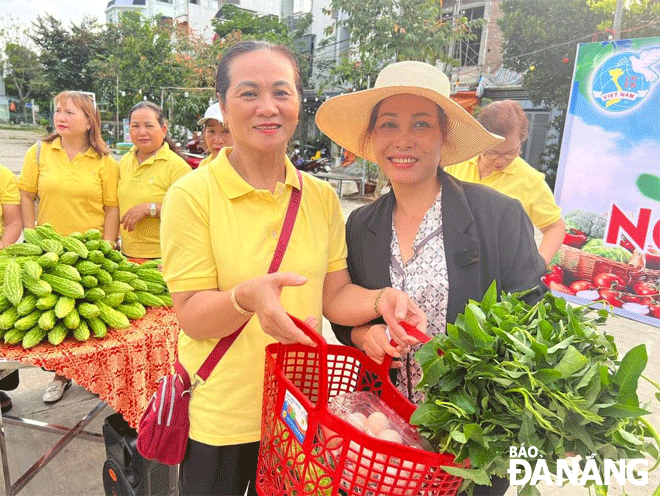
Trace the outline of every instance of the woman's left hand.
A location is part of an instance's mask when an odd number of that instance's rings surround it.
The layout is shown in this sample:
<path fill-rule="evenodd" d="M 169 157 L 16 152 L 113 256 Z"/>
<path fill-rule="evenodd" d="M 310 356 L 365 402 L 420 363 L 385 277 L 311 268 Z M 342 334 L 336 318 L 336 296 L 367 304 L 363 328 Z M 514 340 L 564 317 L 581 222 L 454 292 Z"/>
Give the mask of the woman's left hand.
<path fill-rule="evenodd" d="M 402 348 L 418 343 L 418 340 L 407 334 L 405 330 L 398 322 L 404 321 L 426 334 L 427 318 L 425 314 L 413 300 L 405 292 L 389 287 L 384 289 L 383 293 L 378 302 L 377 309 L 379 314 L 382 316 L 389 328 L 392 339 Z"/>
<path fill-rule="evenodd" d="M 129 232 L 134 230 L 137 223 L 149 215 L 149 204 L 142 204 L 134 206 L 130 209 L 121 217 L 120 222 L 124 229 Z"/>
<path fill-rule="evenodd" d="M 393 346 L 390 341 L 390 335 L 392 334 L 387 332 L 387 326 L 380 324 L 372 325 L 369 324 L 361 326 L 355 327 L 352 332 L 352 338 L 354 341 L 359 340 L 362 344 L 357 346 L 362 349 L 367 355 L 378 364 L 382 363 L 385 355 L 389 355 L 393 357 L 400 357 L 410 351 L 410 347 Z M 392 368 L 401 368 L 401 361 L 392 361 Z"/>

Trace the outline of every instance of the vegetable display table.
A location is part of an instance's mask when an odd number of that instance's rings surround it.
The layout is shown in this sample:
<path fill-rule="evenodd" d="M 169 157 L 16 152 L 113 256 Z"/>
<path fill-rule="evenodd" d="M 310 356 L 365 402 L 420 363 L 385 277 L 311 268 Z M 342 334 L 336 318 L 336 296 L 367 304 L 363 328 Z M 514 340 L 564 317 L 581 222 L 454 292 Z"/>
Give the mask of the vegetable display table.
<path fill-rule="evenodd" d="M 131 326 L 122 330 L 112 329 L 104 339 L 91 338 L 85 342 L 78 342 L 70 338 L 57 346 L 44 343 L 27 350 L 19 346 L 0 345 L 1 372 L 28 366 L 36 366 L 55 371 L 71 379 L 89 391 L 98 395 L 100 400 L 90 412 L 71 429 L 5 415 L 5 420 L 29 428 L 65 433 L 63 438 L 12 486 L 9 478 L 3 422 L 0 418 L 0 443 L 7 495 L 16 494 L 58 453 L 76 436 L 103 443 L 103 435 L 87 432 L 83 430 L 100 412 L 107 404 L 122 415 L 131 426 L 136 428 L 146 405 L 156 388 L 156 380 L 169 372 L 174 361 L 179 327 L 173 308 L 151 308 L 143 318 L 131 322 Z"/>

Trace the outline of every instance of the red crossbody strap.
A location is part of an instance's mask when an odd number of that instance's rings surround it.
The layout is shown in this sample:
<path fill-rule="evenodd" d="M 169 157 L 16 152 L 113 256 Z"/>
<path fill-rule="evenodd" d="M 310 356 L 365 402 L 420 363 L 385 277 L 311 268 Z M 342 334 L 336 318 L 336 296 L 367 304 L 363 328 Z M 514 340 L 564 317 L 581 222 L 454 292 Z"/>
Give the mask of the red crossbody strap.
<path fill-rule="evenodd" d="M 187 372 L 183 366 L 178 359 L 175 360 L 174 367 L 175 371 L 181 378 L 183 382 L 185 390 L 189 389 L 191 385 L 191 381 Z"/>
<path fill-rule="evenodd" d="M 277 271 L 281 263 L 287 247 L 295 222 L 302 195 L 303 179 L 299 170 L 295 170 L 299 179 L 300 189 L 293 188 L 287 212 L 279 239 L 268 273 L 272 273 Z M 206 381 L 217 364 L 247 324 L 249 319 L 231 334 L 220 339 L 208 357 L 200 367 L 196 375 Z"/>

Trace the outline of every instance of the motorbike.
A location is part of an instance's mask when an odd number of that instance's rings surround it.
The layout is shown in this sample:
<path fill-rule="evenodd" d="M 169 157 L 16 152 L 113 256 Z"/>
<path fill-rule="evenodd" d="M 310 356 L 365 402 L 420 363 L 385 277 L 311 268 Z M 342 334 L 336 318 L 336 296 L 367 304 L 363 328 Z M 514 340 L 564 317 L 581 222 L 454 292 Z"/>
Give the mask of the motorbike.
<path fill-rule="evenodd" d="M 330 172 L 331 160 L 325 148 L 319 150 L 314 147 L 307 145 L 305 145 L 302 150 L 298 147 L 294 148 L 290 159 L 294 166 L 299 170 L 311 173 Z"/>
<path fill-rule="evenodd" d="M 202 136 L 200 135 L 188 141 L 183 148 L 178 142 L 179 148 L 179 152 L 186 162 L 190 165 L 192 169 L 196 169 L 206 156 L 204 148 L 202 146 Z"/>

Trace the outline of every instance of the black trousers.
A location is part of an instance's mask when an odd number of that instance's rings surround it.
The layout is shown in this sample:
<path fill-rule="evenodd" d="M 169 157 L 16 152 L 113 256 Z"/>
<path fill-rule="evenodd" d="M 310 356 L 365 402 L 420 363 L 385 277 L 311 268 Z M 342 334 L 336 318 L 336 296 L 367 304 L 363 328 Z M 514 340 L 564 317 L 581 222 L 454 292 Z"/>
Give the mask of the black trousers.
<path fill-rule="evenodd" d="M 186 454 L 180 468 L 180 496 L 243 496 L 249 484 L 248 496 L 257 496 L 256 487 L 256 472 L 260 442 L 237 445 L 221 446 L 212 446 L 189 439 Z"/>
<path fill-rule="evenodd" d="M 508 479 L 504 478 L 496 477 L 491 477 L 491 486 L 485 486 L 477 485 L 474 489 L 473 496 L 503 496 L 509 487 L 510 484 Z"/>
<path fill-rule="evenodd" d="M 13 390 L 17 388 L 19 384 L 19 371 L 17 370 L 0 380 L 0 390 Z"/>

